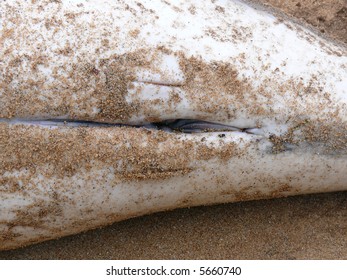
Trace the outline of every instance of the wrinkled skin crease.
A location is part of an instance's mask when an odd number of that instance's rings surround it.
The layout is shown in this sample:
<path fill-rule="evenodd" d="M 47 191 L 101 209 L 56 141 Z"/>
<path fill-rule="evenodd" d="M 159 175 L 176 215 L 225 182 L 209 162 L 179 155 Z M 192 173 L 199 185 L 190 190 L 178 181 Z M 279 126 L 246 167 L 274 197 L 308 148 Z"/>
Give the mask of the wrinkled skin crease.
<path fill-rule="evenodd" d="M 61 126 L 72 127 L 136 127 L 140 128 L 141 127 L 149 129 L 162 130 L 168 132 L 194 133 L 213 132 L 229 132 L 234 131 L 252 133 L 253 128 L 241 128 L 223 124 L 219 123 L 198 120 L 190 119 L 165 120 L 161 122 L 138 124 L 140 125 L 132 124 L 124 124 L 110 123 L 87 121 L 80 120 L 60 119 L 45 119 L 41 120 L 37 119 L 0 119 L 2 123 L 14 124 L 35 125 L 53 127 Z"/>
<path fill-rule="evenodd" d="M 10 1 L 0 2 L 0 7 L 5 10 L 3 23 L 9 23 L 0 35 L 0 44 L 3 44 L 0 71 L 0 168 L 0 249 L 10 249 L 95 228 L 135 216 L 182 207 L 340 190 L 346 190 L 347 175 L 346 62 L 345 50 L 288 21 L 282 21 L 238 1 L 177 1 L 178 8 L 167 1 L 142 0 L 134 1 L 92 0 L 78 4 L 74 1 Z M 196 22 L 193 30 L 190 20 Z"/>

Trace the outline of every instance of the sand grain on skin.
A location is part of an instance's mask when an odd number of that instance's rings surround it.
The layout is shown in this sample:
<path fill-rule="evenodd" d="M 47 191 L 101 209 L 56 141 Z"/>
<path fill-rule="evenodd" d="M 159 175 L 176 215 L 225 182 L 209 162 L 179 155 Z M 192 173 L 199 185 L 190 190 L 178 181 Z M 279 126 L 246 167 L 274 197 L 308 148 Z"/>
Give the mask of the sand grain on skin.
<path fill-rule="evenodd" d="M 115 224 L 107 228 L 40 244 L 23 249 L 0 253 L 0 259 L 165 259 L 189 258 L 196 259 L 204 258 L 219 259 L 311 259 L 347 259 L 347 192 L 340 193 L 312 195 L 272 200 L 239 203 L 179 210 L 142 217 Z M 322 1 L 304 0 L 259 0 L 258 2 L 272 5 L 288 14 L 301 18 L 315 27 L 318 31 L 347 43 L 347 4 L 345 0 L 326 0 Z M 7 30 L 8 37 L 13 31 Z M 194 6 L 189 10 L 194 14 Z"/>

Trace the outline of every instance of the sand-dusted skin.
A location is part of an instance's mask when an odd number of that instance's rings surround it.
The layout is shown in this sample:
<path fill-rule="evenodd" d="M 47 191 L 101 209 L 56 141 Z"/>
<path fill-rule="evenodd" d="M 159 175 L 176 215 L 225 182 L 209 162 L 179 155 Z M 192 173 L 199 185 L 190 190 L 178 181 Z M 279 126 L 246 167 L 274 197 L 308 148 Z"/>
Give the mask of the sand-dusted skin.
<path fill-rule="evenodd" d="M 346 48 L 320 37 L 290 20 L 238 1 L 145 1 L 67 1 L 23 1 L 7 0 L 0 3 L 0 249 L 10 249 L 87 230 L 139 215 L 181 207 L 347 189 L 347 63 Z"/>

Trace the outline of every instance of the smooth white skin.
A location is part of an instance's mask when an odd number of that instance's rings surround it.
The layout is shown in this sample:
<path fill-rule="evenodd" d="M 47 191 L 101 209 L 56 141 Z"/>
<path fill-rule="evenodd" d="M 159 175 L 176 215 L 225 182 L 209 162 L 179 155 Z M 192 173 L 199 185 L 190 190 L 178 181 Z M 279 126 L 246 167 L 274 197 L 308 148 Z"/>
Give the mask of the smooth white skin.
<path fill-rule="evenodd" d="M 162 85 L 167 84 L 182 85 L 186 79 L 179 66 L 177 56 L 164 54 L 157 56 L 152 62 L 152 69 L 144 68 L 132 69 L 137 78 L 130 86 L 127 98 L 128 103 L 150 101 L 146 106 L 146 110 L 141 113 L 141 107 L 127 123 L 139 124 L 149 118 L 161 119 L 192 118 L 198 117 L 239 127 L 262 127 L 266 136 L 270 133 L 281 134 L 286 133 L 286 125 L 290 119 L 299 115 L 303 118 L 314 119 L 331 118 L 326 115 L 338 106 L 340 110 L 337 117 L 343 122 L 347 121 L 346 107 L 347 99 L 347 61 L 346 50 L 293 23 L 286 21 L 281 22 L 271 14 L 256 9 L 240 1 L 171 1 L 171 6 L 160 0 L 153 1 L 145 0 L 140 1 L 146 10 L 154 12 L 143 12 L 135 1 L 78 1 L 66 0 L 62 1 L 63 9 L 59 11 L 57 3 L 51 3 L 42 11 L 29 2 L 11 0 L 1 5 L 12 5 L 21 9 L 26 27 L 30 32 L 24 36 L 19 34 L 16 39 L 4 40 L 3 52 L 12 45 L 16 46 L 13 56 L 24 54 L 37 54 L 47 57 L 51 64 L 47 66 L 39 65 L 42 75 L 46 76 L 46 84 L 39 93 L 44 98 L 50 94 L 53 88 L 64 87 L 53 80 L 52 69 L 58 65 L 67 65 L 71 62 L 90 62 L 98 66 L 99 61 L 113 56 L 136 52 L 144 48 L 153 49 L 162 46 L 172 51 L 182 51 L 187 57 L 194 56 L 207 63 L 217 61 L 230 64 L 237 70 L 239 79 L 247 78 L 252 87 L 252 93 L 265 88 L 270 100 L 260 96 L 258 100 L 248 100 L 249 109 L 235 107 L 235 97 L 220 92 L 220 100 L 215 97 L 214 103 L 229 104 L 227 109 L 210 113 L 196 108 L 196 101 L 192 101 L 183 88 Z M 323 88 L 319 96 L 304 93 L 302 98 L 296 94 L 296 84 L 286 92 L 280 90 L 280 86 L 292 81 L 298 82 L 308 90 Z M 53 15 L 68 25 L 61 28 L 46 29 L 44 22 Z M 12 83 L 22 82 L 35 77 L 23 62 L 21 77 L 16 77 Z M 249 108 L 259 107 L 267 110 L 271 106 L 271 117 L 252 115 Z M 169 103 L 164 103 L 173 92 L 182 98 L 173 111 Z M 73 48 L 73 58 L 56 54 L 58 50 L 64 48 L 67 44 Z M 67 24 L 66 14 L 76 14 L 83 13 L 75 18 L 72 24 Z M 5 70 L 11 56 L 2 54 L 0 50 Z M 100 111 L 96 103 L 93 112 L 87 113 L 91 119 Z M 327 100 L 324 111 L 317 104 Z M 107 49 L 101 43 L 106 37 L 109 42 Z M 27 117 L 46 118 L 50 115 L 36 115 Z M 236 115 L 230 120 L 229 113 L 236 110 Z M 318 107 L 308 112 L 308 104 Z M 211 30 L 217 35 L 213 37 L 207 35 Z M 135 39 L 131 32 L 135 30 L 138 34 Z M 299 97 L 303 99 L 303 106 L 298 103 Z M 111 122 L 119 123 L 123 121 L 115 119 Z M 194 15 L 190 11 L 192 6 L 195 10 Z M 296 102 L 295 108 L 288 105 Z M 11 23 L 7 23 L 7 28 L 11 28 Z M 89 105 L 93 107 L 93 99 Z M 63 114 L 60 118 L 68 117 Z"/>
<path fill-rule="evenodd" d="M 88 174 L 83 170 L 78 170 L 74 176 L 61 179 L 57 177 L 43 178 L 41 174 L 27 179 L 26 192 L 5 193 L 6 185 L 0 186 L 0 237 L 9 231 L 20 234 L 13 239 L 0 243 L 0 249 L 9 249 L 94 228 L 127 218 L 173 208 L 235 201 L 240 200 L 240 194 L 249 198 L 280 196 L 347 189 L 347 166 L 346 155 L 321 155 L 315 150 L 286 151 L 279 154 L 268 153 L 272 145 L 267 136 L 273 133 L 279 135 L 287 132 L 288 121 L 294 114 L 311 119 L 328 119 L 328 114 L 338 106 L 339 110 L 336 120 L 342 124 L 347 122 L 345 107 L 347 102 L 347 63 L 346 50 L 290 22 L 277 23 L 278 19 L 270 14 L 238 1 L 171 1 L 181 12 L 159 0 L 140 0 L 141 4 L 159 16 L 143 15 L 135 1 L 81 1 L 63 0 L 64 9 L 57 12 L 55 3 L 50 4 L 50 8 L 40 12 L 31 10 L 31 1 L 8 0 L 0 3 L 0 10 L 7 5 L 14 5 L 23 10 L 23 15 L 38 18 L 36 25 L 28 19 L 28 29 L 33 31 L 21 36 L 19 41 L 4 40 L 0 54 L 2 66 L 9 67 L 4 50 L 14 44 L 16 48 L 12 56 L 35 52 L 32 41 L 43 47 L 39 50 L 50 59 L 51 66 L 40 66 L 48 82 L 54 83 L 51 67 L 55 65 L 68 63 L 68 58 L 57 55 L 55 51 L 69 42 L 73 47 L 74 58 L 95 62 L 113 55 L 133 52 L 144 48 L 155 48 L 159 45 L 174 51 L 181 51 L 188 57 L 192 56 L 201 58 L 205 62 L 220 61 L 230 63 L 236 67 L 240 78 L 247 78 L 254 90 L 265 86 L 273 99 L 272 118 L 252 115 L 244 107 L 236 111 L 236 117 L 230 120 L 224 112 L 209 113 L 197 110 L 182 88 L 173 86 L 183 84 L 185 79 L 177 56 L 164 54 L 153 61 L 153 72 L 146 69 L 135 69 L 137 79 L 129 89 L 127 102 L 152 100 L 153 108 L 151 117 L 140 112 L 133 116 L 130 122 L 139 124 L 149 117 L 164 119 L 203 117 L 208 120 L 215 121 L 239 127 L 261 127 L 255 131 L 257 135 L 229 131 L 221 140 L 215 132 L 201 135 L 173 135 L 172 139 L 193 139 L 198 141 L 205 136 L 206 145 L 222 146 L 229 142 L 234 142 L 244 155 L 224 161 L 217 159 L 191 162 L 194 172 L 166 179 L 127 182 L 117 179 L 109 166 L 98 164 Z M 301 80 L 302 84 L 308 86 L 314 75 L 318 75 L 321 82 L 310 86 L 323 87 L 331 102 L 323 111 L 317 110 L 307 115 L 304 104 L 319 104 L 321 96 L 307 96 L 302 107 L 291 108 L 286 105 L 299 98 L 290 91 L 277 95 L 278 86 L 292 80 Z M 16 211 L 28 209 L 34 205 L 54 202 L 49 194 L 55 190 L 67 199 L 60 205 L 63 212 L 59 217 L 52 214 L 46 218 L 45 229 L 11 224 L 16 218 Z M 67 13 L 82 11 L 91 12 L 77 17 L 69 29 L 46 30 L 41 22 L 54 13 L 58 18 Z M 182 99 L 173 112 L 164 101 L 158 106 L 156 100 L 164 100 L 174 90 Z M 206 30 L 213 30 L 223 38 L 232 38 L 236 30 L 243 30 L 234 41 L 216 40 L 206 34 Z M 18 170 L 11 172 L 2 172 L 3 178 L 15 178 L 26 171 Z M 15 79 L 24 80 L 30 78 L 31 72 L 23 64 L 22 74 Z M 107 33 L 109 46 L 106 51 L 102 46 L 103 32 Z M 83 36 L 77 36 L 77 25 L 86 26 Z M 267 108 L 268 104 L 260 99 L 252 105 Z M 135 39 L 128 33 L 133 30 L 140 30 Z M 125 8 L 126 5 L 138 12 L 137 17 Z M 233 109 L 234 97 L 230 96 L 227 104 Z M 44 86 L 39 93 L 44 95 L 50 94 Z M 216 12 L 216 4 L 224 9 L 224 13 Z M 0 18 L 0 33 L 4 28 L 5 23 Z M 50 116 L 35 115 L 30 117 L 42 119 Z M 189 12 L 191 5 L 195 5 L 195 14 Z M 46 166 L 37 166 L 38 170 L 44 170 Z M 100 48 L 101 52 L 97 53 L 92 50 Z M 17 27 L 11 23 L 6 23 L 10 27 Z M 112 120 L 117 124 L 123 120 Z M 273 72 L 280 67 L 280 73 Z M 3 92 L 0 87 L 0 101 Z M 242 36 L 248 32 L 253 35 Z M 0 103 L 0 108 L 7 106 Z M 94 107 L 96 113 L 100 108 Z M 241 60 L 240 55 L 246 58 Z"/>
<path fill-rule="evenodd" d="M 191 162 L 190 167 L 195 168 L 193 172 L 187 174 L 166 179 L 161 179 L 138 181 L 126 181 L 118 179 L 111 167 L 101 163 L 96 164 L 87 174 L 84 170 L 80 170 L 71 177 L 63 179 L 56 177 L 44 178 L 40 175 L 32 176 L 28 178 L 27 191 L 22 190 L 11 194 L 1 192 L 0 219 L 0 232 L 6 233 L 11 225 L 11 234 L 21 234 L 12 240 L 1 243 L 0 249 L 7 249 L 75 233 L 109 224 L 113 222 L 154 212 L 168 210 L 180 207 L 203 205 L 236 201 L 243 199 L 253 199 L 265 197 L 274 197 L 310 193 L 346 190 L 347 172 L 347 162 L 345 156 L 322 156 L 311 153 L 287 152 L 276 155 L 264 152 L 271 144 L 260 136 L 250 135 L 243 133 L 233 132 L 227 134 L 225 139 L 221 140 L 216 133 L 208 133 L 201 135 L 174 135 L 173 139 L 181 139 L 182 143 L 189 138 L 200 142 L 204 136 L 206 146 L 222 146 L 229 142 L 234 142 L 243 152 L 242 156 L 233 157 L 227 161 L 216 159 Z M 35 205 L 42 205 L 54 203 L 51 195 L 54 191 L 59 193 L 59 208 L 63 211 L 58 214 L 50 213 L 44 220 L 44 227 L 17 224 L 13 226 L 16 219 L 16 212 L 21 210 L 36 214 L 39 209 L 29 208 Z M 21 175 L 26 171 L 7 172 L 1 176 L 9 179 Z M 37 166 L 40 174 L 40 169 L 44 175 L 45 166 Z"/>

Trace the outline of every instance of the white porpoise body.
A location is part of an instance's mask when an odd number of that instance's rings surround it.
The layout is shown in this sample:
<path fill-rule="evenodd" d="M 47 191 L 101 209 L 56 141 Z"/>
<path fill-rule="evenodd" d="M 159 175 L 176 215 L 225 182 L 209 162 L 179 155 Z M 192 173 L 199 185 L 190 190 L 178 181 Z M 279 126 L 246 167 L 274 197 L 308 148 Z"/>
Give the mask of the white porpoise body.
<path fill-rule="evenodd" d="M 232 0 L 136 0 L 91 0 L 87 1 L 59 0 L 42 0 L 22 1 L 0 1 L 0 250 L 11 249 L 95 228 L 131 217 L 174 208 L 308 193 L 347 190 L 347 57 L 345 48 L 318 36 L 308 29 L 243 2 Z M 237 131 L 202 131 L 190 134 L 181 129 L 177 131 L 158 130 L 148 125 L 177 119 L 190 119 L 232 126 Z"/>

